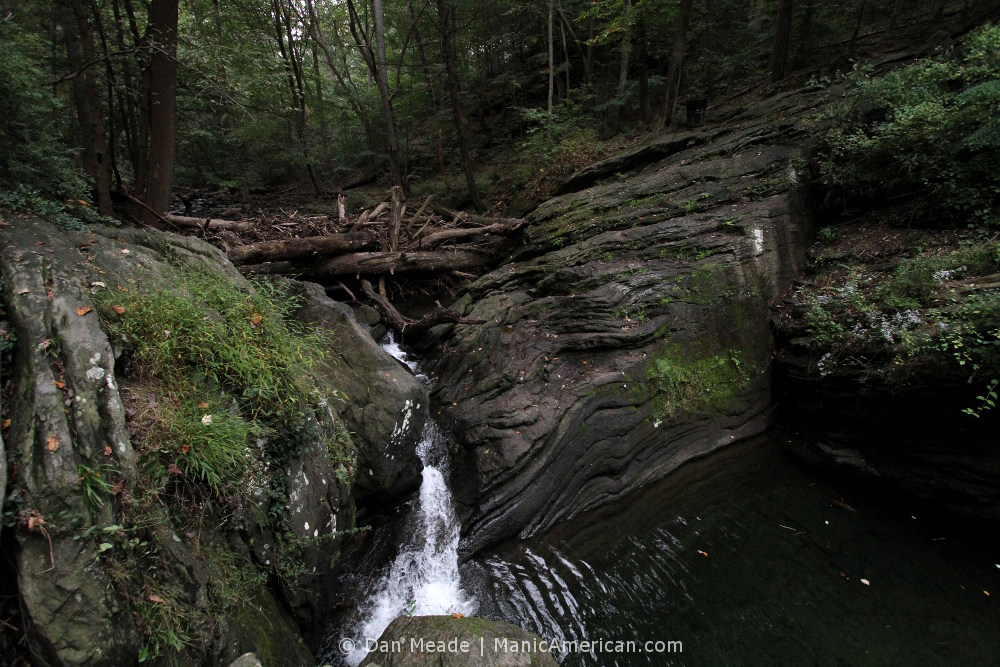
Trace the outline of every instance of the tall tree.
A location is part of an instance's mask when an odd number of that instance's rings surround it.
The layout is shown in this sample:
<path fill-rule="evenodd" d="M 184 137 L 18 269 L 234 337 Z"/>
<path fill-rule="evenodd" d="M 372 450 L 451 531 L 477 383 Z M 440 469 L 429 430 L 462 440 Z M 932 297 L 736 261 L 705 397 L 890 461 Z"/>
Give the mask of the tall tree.
<path fill-rule="evenodd" d="M 176 100 L 178 21 L 178 0 L 151 0 L 148 17 L 148 30 L 150 50 L 148 100 L 148 114 L 149 140 L 147 156 L 148 166 L 141 188 L 145 205 L 158 214 L 168 211 L 172 192 L 176 134 Z"/>
<path fill-rule="evenodd" d="M 674 109 L 678 99 L 683 66 L 687 33 L 692 11 L 693 0 L 681 0 L 679 8 L 677 23 L 672 44 L 669 66 L 666 82 L 666 93 L 663 111 L 659 126 L 669 126 L 672 121 Z"/>
<path fill-rule="evenodd" d="M 788 52 L 792 19 L 792 0 L 779 0 L 775 28 L 775 34 L 772 51 L 770 67 L 770 79 L 772 83 L 783 79 L 785 75 L 788 57 Z"/>
<path fill-rule="evenodd" d="M 623 7 L 623 17 L 624 33 L 622 41 L 621 60 L 620 64 L 618 85 L 617 90 L 619 94 L 623 93 L 626 87 L 628 79 L 629 64 L 632 45 L 631 24 L 632 3 L 631 0 L 624 0 Z"/>
<path fill-rule="evenodd" d="M 476 186 L 474 172 L 468 147 L 468 139 L 462 119 L 459 93 L 460 89 L 456 68 L 453 41 L 453 32 L 455 25 L 455 9 L 452 0 L 437 0 L 437 7 L 439 19 L 442 57 L 445 63 L 453 119 L 455 126 L 463 168 L 466 179 L 469 197 L 475 209 L 481 211 L 484 207 Z"/>
<path fill-rule="evenodd" d="M 405 186 L 399 164 L 399 154 L 397 134 L 397 124 L 388 82 L 384 16 L 382 0 L 370 0 L 370 7 L 373 24 L 373 30 L 369 32 L 359 16 L 353 0 L 346 0 L 350 16 L 350 29 L 371 77 L 375 80 L 381 102 L 386 138 L 391 181 L 395 185 Z M 374 32 L 374 48 L 373 46 L 370 32 Z"/>
<path fill-rule="evenodd" d="M 111 176 L 111 161 L 107 146 L 103 121 L 104 112 L 95 72 L 92 68 L 97 62 L 93 30 L 90 23 L 89 13 L 81 0 L 69 0 L 63 26 L 66 36 L 67 54 L 71 62 L 80 64 L 81 68 L 73 84 L 73 99 L 82 133 L 84 146 L 84 169 L 94 179 L 99 211 L 105 215 L 112 215 L 112 205 L 110 196 Z"/>

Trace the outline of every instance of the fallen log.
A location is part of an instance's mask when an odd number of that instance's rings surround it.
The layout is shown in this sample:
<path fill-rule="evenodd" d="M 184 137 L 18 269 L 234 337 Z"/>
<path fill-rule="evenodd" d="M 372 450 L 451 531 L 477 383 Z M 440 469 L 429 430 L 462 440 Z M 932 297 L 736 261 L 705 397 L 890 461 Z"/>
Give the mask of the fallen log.
<path fill-rule="evenodd" d="M 303 269 L 303 274 L 327 276 L 352 276 L 424 272 L 433 272 L 479 268 L 488 266 L 491 260 L 488 256 L 468 250 L 446 250 L 442 251 L 393 252 L 364 252 L 347 254 L 332 258 L 312 268 Z"/>
<path fill-rule="evenodd" d="M 524 220 L 515 220 L 516 224 L 498 223 L 482 227 L 449 229 L 431 233 L 421 238 L 419 242 L 422 247 L 431 247 L 450 240 L 464 239 L 476 236 L 492 234 L 505 235 L 516 233 L 524 224 Z"/>
<path fill-rule="evenodd" d="M 233 264 L 252 264 L 347 253 L 374 248 L 377 244 L 377 238 L 373 233 L 361 231 L 330 235 L 261 242 L 233 248 L 226 254 Z"/>
<path fill-rule="evenodd" d="M 471 213 L 464 211 L 454 211 L 443 206 L 435 202 L 432 206 L 433 210 L 443 217 L 457 223 L 470 223 L 480 225 L 504 224 L 513 225 L 519 225 L 524 224 L 525 220 L 520 218 L 507 218 L 493 217 Z"/>
<path fill-rule="evenodd" d="M 251 231 L 257 227 L 257 223 L 245 221 L 236 221 L 206 218 L 196 218 L 171 214 L 167 214 L 162 217 L 167 221 L 177 226 L 205 230 L 209 229 L 213 230 L 217 229 L 235 231 Z"/>

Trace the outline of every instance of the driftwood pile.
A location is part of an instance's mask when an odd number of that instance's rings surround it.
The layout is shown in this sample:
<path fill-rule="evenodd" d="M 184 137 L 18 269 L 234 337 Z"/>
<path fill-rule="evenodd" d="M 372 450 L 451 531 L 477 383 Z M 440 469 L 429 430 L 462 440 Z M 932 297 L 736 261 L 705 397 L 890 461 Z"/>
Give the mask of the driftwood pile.
<path fill-rule="evenodd" d="M 346 215 L 341 198 L 336 223 L 325 218 L 323 234 L 268 240 L 235 245 L 232 236 L 241 239 L 261 226 L 259 222 L 203 219 L 174 215 L 166 216 L 166 220 L 176 226 L 197 230 L 204 235 L 214 232 L 234 232 L 226 245 L 227 256 L 243 272 L 249 274 L 279 274 L 323 279 L 376 278 L 403 273 L 461 273 L 488 267 L 494 259 L 504 239 L 522 228 L 524 219 L 497 218 L 452 211 L 433 203 L 430 196 L 410 215 L 399 187 L 393 187 L 391 200 L 353 217 Z"/>
<path fill-rule="evenodd" d="M 163 217 L 164 222 L 183 231 L 191 231 L 217 243 L 241 272 L 250 275 L 288 275 L 339 285 L 353 300 L 357 297 L 340 281 L 356 279 L 363 295 L 382 313 L 387 324 L 411 338 L 437 324 L 448 322 L 466 322 L 457 313 L 441 307 L 418 321 L 408 320 L 387 299 L 386 278 L 392 275 L 418 273 L 469 279 L 492 266 L 506 240 L 525 225 L 524 219 L 491 217 L 450 210 L 434 203 L 428 196 L 412 214 L 408 212 L 401 188 L 393 186 L 390 200 L 354 216 L 346 214 L 343 196 L 338 199 L 337 216 L 301 216 L 296 213 L 279 218 L 260 221 L 197 218 L 170 214 Z"/>

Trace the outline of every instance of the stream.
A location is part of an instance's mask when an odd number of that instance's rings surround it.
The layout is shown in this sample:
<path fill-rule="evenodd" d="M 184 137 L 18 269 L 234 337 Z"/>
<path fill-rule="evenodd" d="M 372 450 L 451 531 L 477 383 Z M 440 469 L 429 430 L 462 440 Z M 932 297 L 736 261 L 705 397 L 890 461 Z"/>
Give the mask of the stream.
<path fill-rule="evenodd" d="M 419 499 L 408 518 L 409 534 L 389 568 L 372 576 L 371 595 L 361 603 L 351 620 L 328 637 L 326 659 L 355 666 L 363 659 L 365 639 L 375 639 L 396 615 L 464 613 L 513 622 L 542 636 L 562 665 L 583 666 L 767 664 L 855 665 L 859 664 L 992 665 L 1000 653 L 1000 612 L 993 597 L 1000 594 L 1000 554 L 994 526 L 964 522 L 885 491 L 804 468 L 787 457 L 780 444 L 785 435 L 777 430 L 687 465 L 660 482 L 625 499 L 587 513 L 529 540 L 512 540 L 459 566 L 457 552 L 459 532 L 447 486 L 447 450 L 445 437 L 431 423 L 418 452 L 425 465 Z M 405 363 L 405 355 L 391 344 L 386 347 Z"/>

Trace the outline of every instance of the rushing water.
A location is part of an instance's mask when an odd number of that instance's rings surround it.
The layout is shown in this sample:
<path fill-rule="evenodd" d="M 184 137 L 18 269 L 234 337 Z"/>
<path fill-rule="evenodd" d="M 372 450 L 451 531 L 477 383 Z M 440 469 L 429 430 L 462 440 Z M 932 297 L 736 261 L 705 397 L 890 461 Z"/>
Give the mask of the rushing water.
<path fill-rule="evenodd" d="M 548 533 L 526 541 L 513 540 L 459 567 L 459 529 L 450 498 L 446 441 L 432 422 L 417 452 L 424 464 L 423 482 L 396 559 L 363 589 L 376 591 L 361 603 L 351 619 L 335 631 L 325 658 L 355 666 L 365 657 L 364 641 L 375 639 L 395 617 L 406 614 L 478 613 L 525 627 L 553 644 L 556 657 L 566 666 L 755 665 L 994 665 L 1000 653 L 1000 614 L 994 598 L 1000 594 L 1000 548 L 994 526 L 959 522 L 878 489 L 826 477 L 791 462 L 782 451 L 776 435 L 765 436 L 687 465 L 644 491 L 555 527 Z M 418 373 L 418 369 L 390 339 L 385 348 Z"/>
<path fill-rule="evenodd" d="M 887 499 L 883 493 L 820 477 L 789 462 L 771 436 L 693 463 L 648 490 L 564 524 L 533 540 L 511 542 L 465 566 L 481 603 L 480 614 L 516 623 L 554 642 L 563 665 L 976 665 L 995 664 L 1000 654 L 1000 612 L 991 594 L 1000 595 L 1000 554 L 994 534 L 977 535 L 974 528 L 940 520 L 907 501 Z M 598 642 L 596 648 L 566 643 L 572 640 Z"/>
<path fill-rule="evenodd" d="M 374 593 L 361 604 L 347 631 L 339 637 L 332 657 L 338 657 L 337 652 L 344 654 L 344 662 L 353 667 L 359 664 L 367 654 L 366 643 L 378 638 L 392 620 L 401 615 L 474 614 L 478 603 L 461 588 L 458 561 L 459 527 L 451 500 L 451 495 L 446 479 L 448 472 L 447 444 L 439 429 L 429 420 L 416 451 L 424 467 L 418 502 L 407 522 L 413 527 L 392 564 L 377 579 L 370 588 Z M 382 346 L 422 378 L 415 363 L 409 359 L 390 336 Z"/>

